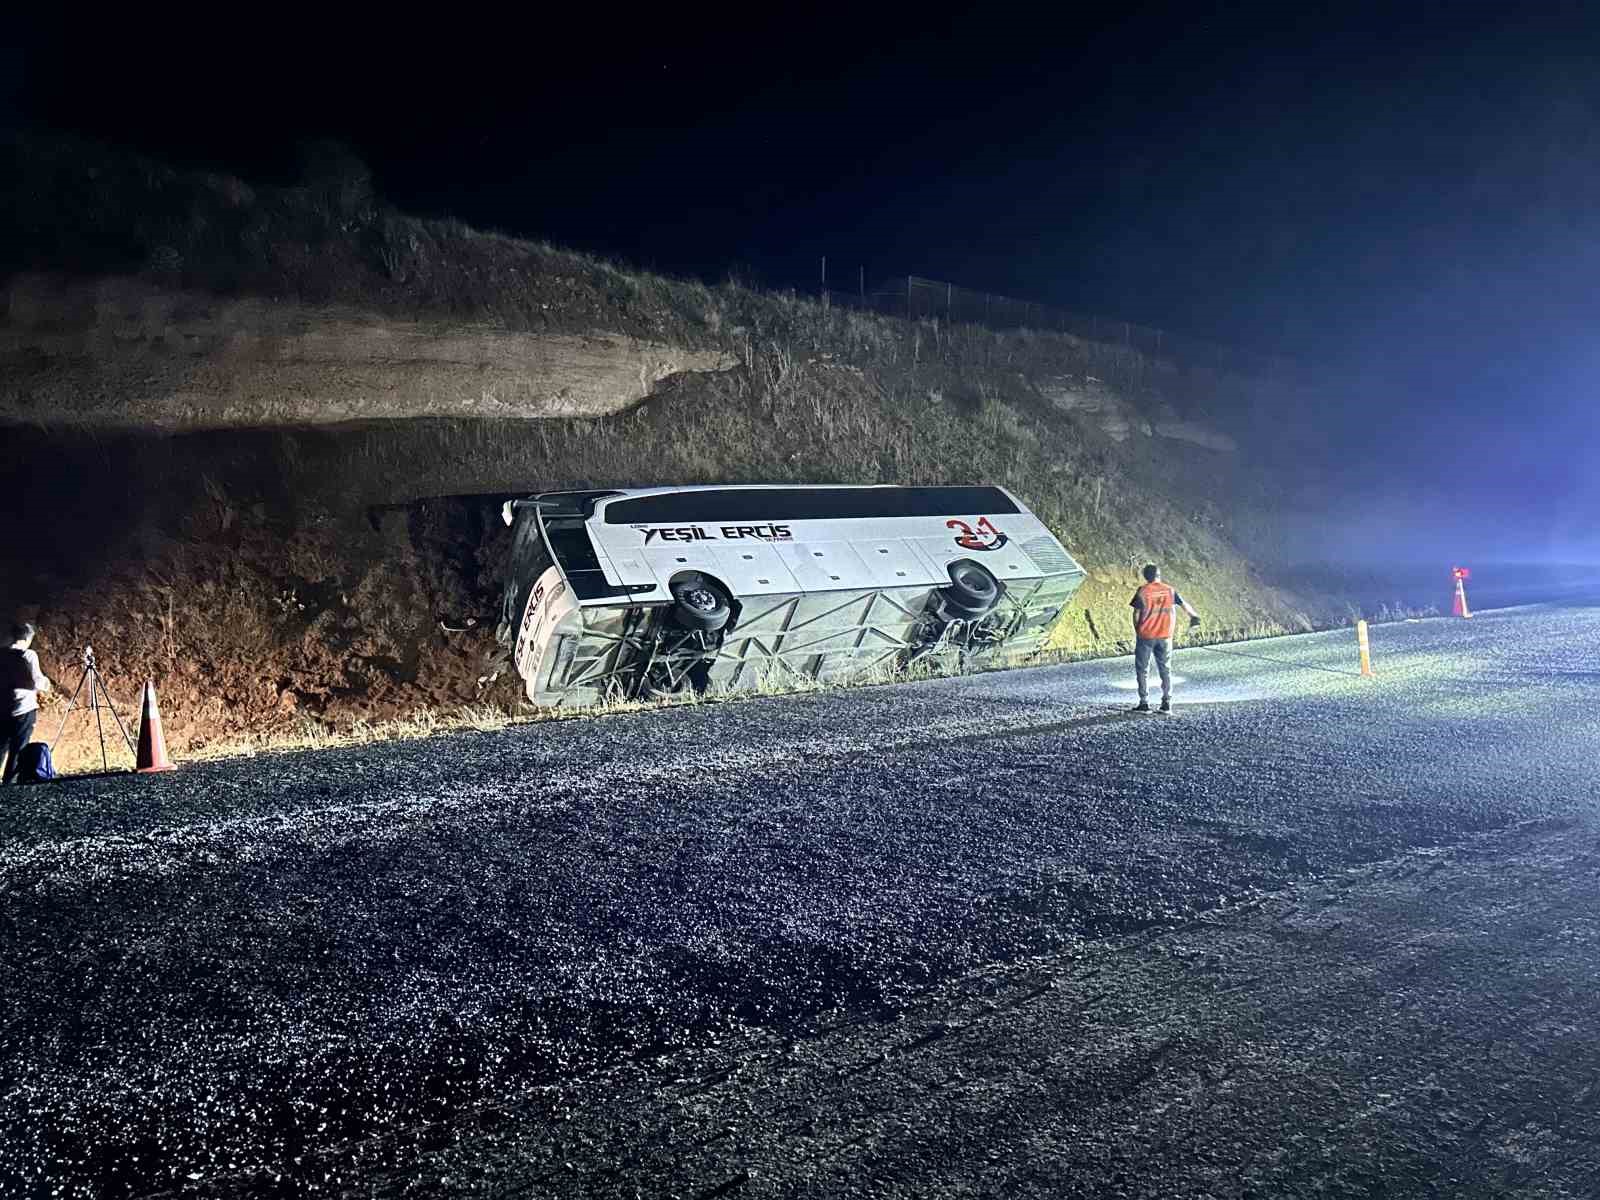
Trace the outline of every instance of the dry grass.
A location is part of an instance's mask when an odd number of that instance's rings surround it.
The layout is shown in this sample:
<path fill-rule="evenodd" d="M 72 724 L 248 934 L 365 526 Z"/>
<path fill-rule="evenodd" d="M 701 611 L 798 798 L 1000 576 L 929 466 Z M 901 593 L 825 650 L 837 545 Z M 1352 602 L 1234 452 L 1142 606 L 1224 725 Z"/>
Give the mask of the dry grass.
<path fill-rule="evenodd" d="M 302 751 L 350 748 L 386 742 L 407 741 L 468 731 L 488 732 L 555 721 L 586 719 L 665 708 L 730 702 L 784 693 L 832 690 L 830 685 L 800 684 L 786 688 L 767 686 L 736 695 L 713 697 L 686 696 L 660 700 L 618 700 L 589 705 L 542 709 L 520 704 L 512 708 L 481 704 L 449 709 L 431 708 L 419 710 L 403 718 L 375 721 L 360 721 L 335 727 L 307 717 L 288 728 L 269 730 L 218 740 L 185 754 L 189 761 L 207 761 Z M 861 682 L 889 682 L 888 678 Z"/>
<path fill-rule="evenodd" d="M 468 705 L 455 710 L 421 709 L 405 717 L 378 721 L 360 721 L 336 728 L 308 717 L 285 729 L 272 729 L 218 740 L 185 753 L 185 760 L 205 761 L 301 751 L 357 747 L 382 742 L 414 740 L 444 734 L 474 730 L 484 732 L 575 714 L 556 711 L 548 713 L 515 713 L 490 705 Z M 597 715 L 599 708 L 582 715 Z"/>
<path fill-rule="evenodd" d="M 1440 616 L 1440 610 L 1434 606 L 1410 606 L 1401 601 L 1381 604 L 1370 620 L 1374 623 L 1394 623 Z"/>
<path fill-rule="evenodd" d="M 402 719 L 357 722 L 337 729 L 307 717 L 289 728 L 219 740 L 183 755 L 187 761 L 209 761 L 283 753 L 352 748 L 386 742 L 409 741 L 469 731 L 488 732 L 555 721 L 578 720 L 676 707 L 699 707 L 742 703 L 771 696 L 817 694 L 891 685 L 946 676 L 949 672 L 926 659 L 906 669 L 886 665 L 846 682 L 785 678 L 781 683 L 767 679 L 751 690 L 707 696 L 688 695 L 662 700 L 619 700 L 581 706 L 541 709 L 520 703 L 512 706 L 476 704 L 449 709 L 422 709 Z M 974 662 L 969 674 L 1088 661 L 1131 652 L 1131 643 L 1093 648 L 1054 648 L 1022 655 L 998 655 Z M 1285 631 L 1265 622 L 1249 628 L 1192 633 L 1184 638 L 1185 646 L 1225 645 L 1281 637 Z"/>

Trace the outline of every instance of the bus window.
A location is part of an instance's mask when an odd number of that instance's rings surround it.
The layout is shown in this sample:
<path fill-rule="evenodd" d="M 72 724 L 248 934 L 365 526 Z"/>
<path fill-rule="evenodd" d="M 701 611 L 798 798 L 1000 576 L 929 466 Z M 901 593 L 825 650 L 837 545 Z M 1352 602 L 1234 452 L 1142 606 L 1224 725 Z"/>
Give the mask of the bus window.
<path fill-rule="evenodd" d="M 628 589 L 611 584 L 607 581 L 583 519 L 575 517 L 547 515 L 545 527 L 551 547 L 574 594 L 580 601 L 629 594 Z"/>

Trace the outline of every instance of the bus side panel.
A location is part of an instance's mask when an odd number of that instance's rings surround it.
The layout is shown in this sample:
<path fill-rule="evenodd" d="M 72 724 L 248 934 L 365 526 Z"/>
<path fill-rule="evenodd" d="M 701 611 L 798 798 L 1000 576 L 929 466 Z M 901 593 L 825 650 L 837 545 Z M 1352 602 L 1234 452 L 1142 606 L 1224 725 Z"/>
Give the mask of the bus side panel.
<path fill-rule="evenodd" d="M 650 570 L 652 580 L 664 589 L 674 575 L 687 571 L 697 571 L 715 575 L 719 571 L 713 541 L 680 543 L 653 544 L 641 552 Z"/>
<path fill-rule="evenodd" d="M 637 586 L 645 584 L 661 585 L 665 580 L 659 580 L 641 545 L 624 545 L 615 540 L 603 539 L 595 536 L 596 523 L 591 522 L 586 526 L 598 557 L 606 569 L 607 579 L 624 586 Z"/>
<path fill-rule="evenodd" d="M 1001 545 L 977 548 L 961 546 L 954 539 L 922 538 L 912 544 L 924 557 L 937 577 L 944 582 L 949 582 L 949 564 L 962 560 L 971 560 L 983 566 L 996 578 L 1009 586 L 1016 581 L 1036 580 L 1041 574 L 1039 569 L 1016 541 L 1009 539 Z"/>
<path fill-rule="evenodd" d="M 855 546 L 873 574 L 883 586 L 896 587 L 919 585 L 943 586 L 949 582 L 947 573 L 941 569 L 936 569 L 926 556 L 919 554 L 907 539 L 872 537 L 856 541 Z"/>
<path fill-rule="evenodd" d="M 967 514 L 942 517 L 835 519 L 780 523 L 788 538 L 725 537 L 726 526 L 713 523 L 658 528 L 608 525 L 594 517 L 587 526 L 598 556 L 622 584 L 655 584 L 649 599 L 665 599 L 665 584 L 680 571 L 701 571 L 717 577 L 735 593 L 775 594 L 784 590 L 781 574 L 743 566 L 764 559 L 767 548 L 778 552 L 801 590 L 846 591 L 863 587 L 899 587 L 924 582 L 940 586 L 948 581 L 948 564 L 965 557 L 984 564 L 1001 580 L 1021 579 L 1051 573 L 1047 566 L 1033 562 L 1019 545 L 1050 534 L 1038 519 L 1026 511 L 1006 514 Z M 828 569 L 818 556 L 842 560 L 845 569 Z"/>
<path fill-rule="evenodd" d="M 709 572 L 727 587 L 735 597 L 758 597 L 793 593 L 800 587 L 786 562 L 775 547 L 762 541 L 728 543 L 713 551 L 714 564 Z"/>
<path fill-rule="evenodd" d="M 784 543 L 773 551 L 787 564 L 788 570 L 800 589 L 809 592 L 860 590 L 879 584 L 869 566 L 849 541 L 819 541 Z"/>

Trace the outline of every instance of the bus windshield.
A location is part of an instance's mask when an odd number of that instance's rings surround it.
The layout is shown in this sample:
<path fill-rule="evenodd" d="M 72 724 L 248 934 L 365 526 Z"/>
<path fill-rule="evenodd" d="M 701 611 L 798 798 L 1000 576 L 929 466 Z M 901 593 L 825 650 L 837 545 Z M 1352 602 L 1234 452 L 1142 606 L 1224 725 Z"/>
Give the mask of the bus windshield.
<path fill-rule="evenodd" d="M 513 542 L 503 604 L 503 621 L 513 630 L 526 606 L 528 596 L 539 579 L 554 561 L 541 529 L 537 510 L 530 506 L 517 508 L 513 530 Z"/>

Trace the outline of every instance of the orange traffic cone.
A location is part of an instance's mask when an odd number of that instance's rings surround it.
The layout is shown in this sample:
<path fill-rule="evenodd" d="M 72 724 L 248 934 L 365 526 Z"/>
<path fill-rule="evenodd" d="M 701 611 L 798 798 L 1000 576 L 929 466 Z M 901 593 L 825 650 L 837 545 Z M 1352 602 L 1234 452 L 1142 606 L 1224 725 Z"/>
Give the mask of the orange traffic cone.
<path fill-rule="evenodd" d="M 136 768 L 139 772 L 156 772 L 169 770 L 174 767 L 167 753 L 153 681 L 147 681 L 143 695 L 140 731 L 138 744 Z"/>

